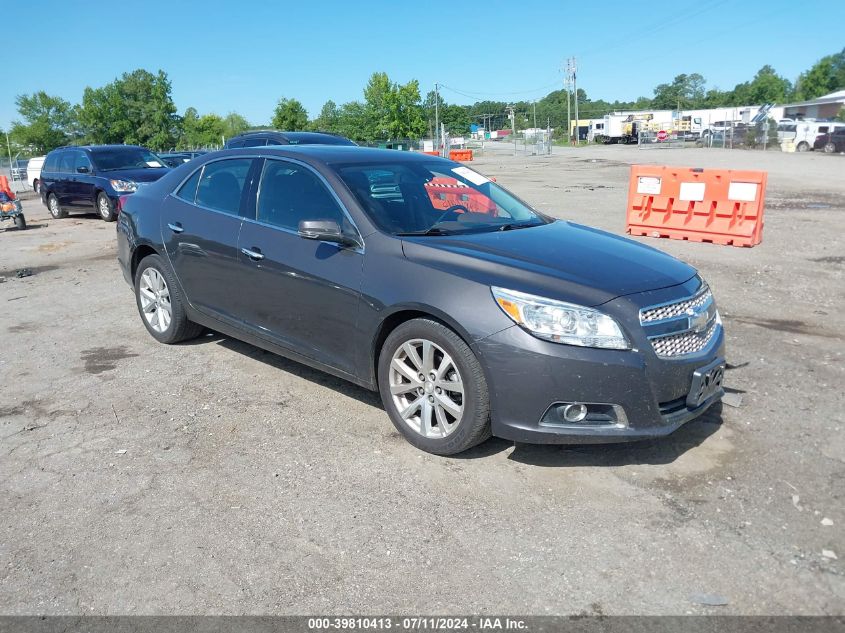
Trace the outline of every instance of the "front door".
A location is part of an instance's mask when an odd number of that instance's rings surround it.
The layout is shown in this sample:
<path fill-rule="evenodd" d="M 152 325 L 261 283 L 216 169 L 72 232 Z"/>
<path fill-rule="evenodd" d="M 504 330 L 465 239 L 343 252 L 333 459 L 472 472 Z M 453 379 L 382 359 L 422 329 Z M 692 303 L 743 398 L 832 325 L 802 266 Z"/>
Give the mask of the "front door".
<path fill-rule="evenodd" d="M 300 220 L 334 220 L 348 232 L 358 234 L 339 201 L 320 177 L 307 166 L 290 161 L 266 159 L 263 166 L 254 216 L 245 218 L 240 234 L 239 249 L 244 281 L 241 287 L 244 318 L 257 334 L 310 358 L 352 374 L 358 307 L 362 277 L 363 250 L 355 248 L 343 248 L 335 244 L 306 239 L 297 234 Z"/>
<path fill-rule="evenodd" d="M 242 271 L 239 262 L 237 247 L 242 222 L 241 209 L 244 193 L 248 189 L 253 162 L 252 158 L 234 158 L 207 163 L 182 185 L 180 189 L 165 200 L 161 217 L 162 240 L 177 277 L 191 305 L 199 311 L 234 324 L 241 324 L 238 305 Z"/>

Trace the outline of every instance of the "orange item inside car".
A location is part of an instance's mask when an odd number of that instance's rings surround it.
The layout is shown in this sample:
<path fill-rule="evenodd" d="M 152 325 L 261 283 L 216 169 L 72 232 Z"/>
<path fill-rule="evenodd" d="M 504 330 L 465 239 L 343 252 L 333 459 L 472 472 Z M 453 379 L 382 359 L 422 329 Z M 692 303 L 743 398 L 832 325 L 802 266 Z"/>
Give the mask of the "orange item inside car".
<path fill-rule="evenodd" d="M 483 194 L 453 178 L 447 177 L 435 177 L 424 185 L 433 206 L 437 209 L 444 211 L 457 205 L 464 207 L 470 212 L 491 215 L 497 215 L 497 208 L 494 202 Z M 459 214 L 464 212 L 460 209 L 455 209 Z"/>

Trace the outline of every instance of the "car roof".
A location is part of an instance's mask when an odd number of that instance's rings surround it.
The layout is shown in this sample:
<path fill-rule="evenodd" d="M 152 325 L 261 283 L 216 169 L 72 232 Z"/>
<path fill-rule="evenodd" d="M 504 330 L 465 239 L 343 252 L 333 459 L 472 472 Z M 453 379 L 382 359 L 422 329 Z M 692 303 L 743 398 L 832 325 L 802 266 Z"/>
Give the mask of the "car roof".
<path fill-rule="evenodd" d="M 349 164 L 387 163 L 406 162 L 424 162 L 442 160 L 449 163 L 453 162 L 430 155 L 416 152 L 361 147 L 352 145 L 333 145 L 304 144 L 300 145 L 271 146 L 224 150 L 220 153 L 235 155 L 240 155 L 244 154 L 296 158 L 329 164 L 343 163 Z"/>
<path fill-rule="evenodd" d="M 69 146 L 64 146 L 56 148 L 52 151 L 75 149 L 88 150 L 111 149 L 120 148 L 147 149 L 146 147 L 136 145 L 114 144 L 109 144 L 105 145 L 91 145 Z"/>
<path fill-rule="evenodd" d="M 344 141 L 351 142 L 350 140 L 341 135 L 315 131 L 289 131 L 267 130 L 252 130 L 238 135 L 229 139 L 229 142 L 243 138 L 249 138 L 262 136 L 267 137 L 275 137 L 282 138 L 289 141 L 302 142 L 312 142 L 321 140 Z"/>

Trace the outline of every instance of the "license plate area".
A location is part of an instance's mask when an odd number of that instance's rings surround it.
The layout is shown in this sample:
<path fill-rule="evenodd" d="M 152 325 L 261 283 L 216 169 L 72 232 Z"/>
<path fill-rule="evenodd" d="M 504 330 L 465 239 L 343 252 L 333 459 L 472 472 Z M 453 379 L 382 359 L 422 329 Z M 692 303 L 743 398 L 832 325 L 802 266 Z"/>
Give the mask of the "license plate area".
<path fill-rule="evenodd" d="M 686 400 L 686 404 L 688 408 L 696 408 L 715 395 L 722 392 L 722 384 L 724 379 L 725 361 L 720 358 L 707 365 L 694 371 L 692 379 L 691 387 Z"/>

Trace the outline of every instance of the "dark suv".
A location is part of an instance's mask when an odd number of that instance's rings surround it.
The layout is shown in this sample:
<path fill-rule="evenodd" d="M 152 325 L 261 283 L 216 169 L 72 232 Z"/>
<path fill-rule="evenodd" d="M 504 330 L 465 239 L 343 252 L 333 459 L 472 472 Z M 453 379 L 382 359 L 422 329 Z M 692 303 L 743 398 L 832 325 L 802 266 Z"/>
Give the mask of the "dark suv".
<path fill-rule="evenodd" d="M 69 211 L 95 209 L 104 221 L 114 221 L 118 202 L 121 196 L 135 192 L 140 184 L 155 181 L 170 170 L 155 153 L 143 147 L 127 145 L 104 145 L 98 146 L 64 147 L 54 150 L 47 155 L 41 173 L 41 190 L 42 200 L 54 218 L 65 218 Z"/>
<path fill-rule="evenodd" d="M 327 133 L 315 132 L 282 132 L 271 130 L 262 130 L 245 133 L 234 137 L 226 142 L 225 149 L 231 149 L 260 146 L 313 144 L 328 145 L 344 145 L 355 146 L 354 142 L 342 136 Z"/>

